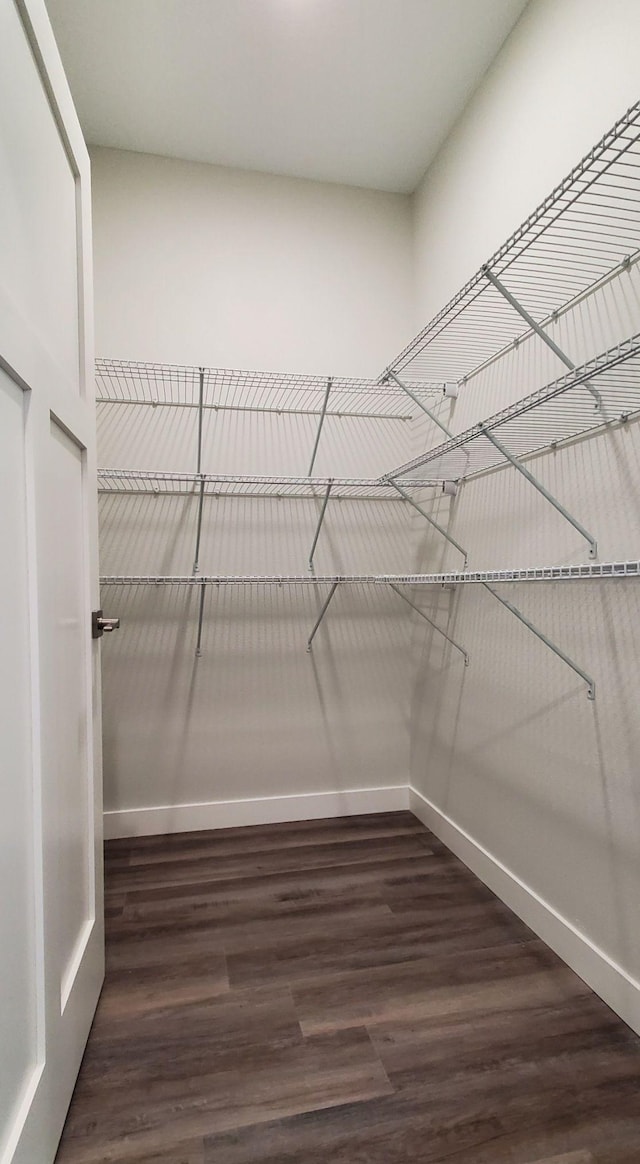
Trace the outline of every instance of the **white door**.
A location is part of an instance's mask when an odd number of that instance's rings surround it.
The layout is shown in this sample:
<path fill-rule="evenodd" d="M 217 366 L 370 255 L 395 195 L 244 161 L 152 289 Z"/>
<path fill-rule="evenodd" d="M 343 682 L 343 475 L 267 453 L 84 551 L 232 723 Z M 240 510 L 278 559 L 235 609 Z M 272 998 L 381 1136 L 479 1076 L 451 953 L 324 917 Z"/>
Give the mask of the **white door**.
<path fill-rule="evenodd" d="M 49 1164 L 53 1160 L 103 978 L 99 693 L 99 642 L 91 639 L 91 609 L 98 607 L 89 176 L 88 159 L 42 0 L 0 0 L 0 917 L 0 1164 Z"/>

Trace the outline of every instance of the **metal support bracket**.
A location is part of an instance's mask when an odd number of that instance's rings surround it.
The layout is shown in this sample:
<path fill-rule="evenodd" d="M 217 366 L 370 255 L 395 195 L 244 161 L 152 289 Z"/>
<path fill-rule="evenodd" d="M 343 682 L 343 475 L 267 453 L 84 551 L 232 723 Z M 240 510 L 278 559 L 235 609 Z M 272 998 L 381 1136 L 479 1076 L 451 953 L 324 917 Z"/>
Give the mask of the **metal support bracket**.
<path fill-rule="evenodd" d="M 200 482 L 197 513 L 196 528 L 196 540 L 192 573 L 196 575 L 199 571 L 199 561 L 204 499 L 205 480 L 201 475 Z"/>
<path fill-rule="evenodd" d="M 201 647 L 203 627 L 204 609 L 206 586 L 205 582 L 199 583 L 200 589 L 199 604 L 198 623 L 196 649 L 195 653 L 197 657 L 201 657 L 202 652 Z"/>
<path fill-rule="evenodd" d="M 324 423 L 330 394 L 333 382 L 333 378 L 329 378 L 327 382 L 327 386 L 324 397 L 317 431 L 309 467 L 307 476 L 312 475 L 318 448 L 321 434 Z"/>
<path fill-rule="evenodd" d="M 391 589 L 401 598 L 423 619 L 464 656 L 465 666 L 469 665 L 470 658 L 468 653 L 464 648 L 448 635 L 418 607 L 393 583 L 389 583 Z"/>
<path fill-rule="evenodd" d="M 468 561 L 468 556 L 466 550 L 434 519 L 392 478 L 386 478 L 389 484 L 430 524 L 463 556 L 464 562 L 465 569 Z"/>
<path fill-rule="evenodd" d="M 204 402 L 204 383 L 205 371 L 204 367 L 200 367 L 199 372 L 199 390 L 198 413 L 197 457 L 197 465 L 196 472 L 200 475 L 202 467 L 203 422 Z"/>
<path fill-rule="evenodd" d="M 307 642 L 307 652 L 311 651 L 313 640 L 339 584 L 336 580 L 332 585 L 328 596 L 324 603 L 320 613 Z"/>
<path fill-rule="evenodd" d="M 494 446 L 525 478 L 585 539 L 589 545 L 589 556 L 594 559 L 597 555 L 597 540 L 565 508 L 505 446 L 495 436 L 490 429 L 486 428 L 481 421 L 478 427 L 482 430 L 483 434 Z"/>
<path fill-rule="evenodd" d="M 575 369 L 576 365 L 527 311 L 504 285 L 486 264 L 482 269 L 485 276 L 528 325 L 543 341 L 549 347 L 565 366 L 571 370 Z M 600 393 L 586 380 L 585 386 L 594 398 L 598 407 L 601 407 L 602 401 Z"/>
<path fill-rule="evenodd" d="M 308 566 L 309 570 L 313 570 L 313 559 L 325 513 L 333 485 L 335 479 L 331 478 L 328 483 L 322 505 L 309 557 L 309 562 Z"/>
<path fill-rule="evenodd" d="M 576 673 L 580 676 L 587 685 L 587 698 L 595 701 L 595 681 L 559 647 L 541 631 L 516 607 L 510 601 L 503 597 L 487 583 L 481 584 L 524 625 L 554 653 L 560 658 Z"/>
<path fill-rule="evenodd" d="M 198 431 L 197 436 L 197 463 L 196 474 L 201 476 L 196 525 L 196 541 L 194 555 L 193 574 L 198 573 L 204 498 L 204 479 L 201 474 L 202 462 L 204 395 L 204 385 L 205 369 L 200 366 L 199 373 Z"/>
<path fill-rule="evenodd" d="M 414 402 L 449 438 L 453 438 L 454 434 L 450 430 L 435 414 L 432 410 L 427 407 L 414 393 L 410 388 L 401 381 L 393 371 L 389 370 L 386 374 L 386 379 L 391 378 Z"/>

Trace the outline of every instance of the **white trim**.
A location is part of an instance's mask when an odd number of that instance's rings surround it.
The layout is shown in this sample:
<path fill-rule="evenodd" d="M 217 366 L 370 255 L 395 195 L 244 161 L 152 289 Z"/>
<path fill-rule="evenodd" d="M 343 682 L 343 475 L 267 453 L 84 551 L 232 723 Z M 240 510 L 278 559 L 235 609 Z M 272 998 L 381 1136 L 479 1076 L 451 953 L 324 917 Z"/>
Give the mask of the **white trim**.
<path fill-rule="evenodd" d="M 104 834 L 107 839 L 293 821 L 300 821 L 333 817 L 409 810 L 409 794 L 407 785 L 332 791 L 297 795 L 285 795 L 257 798 L 137 808 L 104 812 Z"/>
<path fill-rule="evenodd" d="M 156 806 L 104 812 L 105 839 L 319 819 L 342 816 L 410 810 L 424 824 L 536 933 L 633 1029 L 640 1035 L 640 983 L 464 830 L 412 786 L 392 786 L 187 804 Z"/>
<path fill-rule="evenodd" d="M 464 830 L 413 787 L 409 786 L 409 807 L 412 812 L 548 945 L 635 1031 L 640 1035 L 640 984 L 600 948 L 489 852 Z"/>

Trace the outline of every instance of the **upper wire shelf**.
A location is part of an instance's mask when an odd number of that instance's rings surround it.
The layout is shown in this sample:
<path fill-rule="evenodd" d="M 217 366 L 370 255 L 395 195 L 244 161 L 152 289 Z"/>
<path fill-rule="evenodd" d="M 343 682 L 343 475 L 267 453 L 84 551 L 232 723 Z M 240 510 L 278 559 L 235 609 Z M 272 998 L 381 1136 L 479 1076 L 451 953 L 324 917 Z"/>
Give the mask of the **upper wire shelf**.
<path fill-rule="evenodd" d="M 411 474 L 428 466 L 429 472 L 447 479 L 460 480 L 495 467 L 509 464 L 504 456 L 486 436 L 486 432 L 496 432 L 511 454 L 519 458 L 593 431 L 615 422 L 625 422 L 640 411 L 640 332 L 619 345 L 452 438 L 438 445 L 388 474 L 390 478 L 404 480 L 404 474 Z"/>
<path fill-rule="evenodd" d="M 466 380 L 488 362 L 528 334 L 520 318 L 487 276 L 487 270 L 507 284 L 509 290 L 539 325 L 545 325 L 580 298 L 620 272 L 639 256 L 640 238 L 640 101 L 631 108 L 424 329 L 410 342 L 381 375 L 382 382 L 389 370 L 423 381 Z"/>
<path fill-rule="evenodd" d="M 125 361 L 100 358 L 96 360 L 97 403 L 146 405 L 153 407 L 200 407 L 200 395 L 202 391 L 202 409 L 320 416 L 326 411 L 327 416 L 354 416 L 382 419 L 410 420 L 412 416 L 407 395 L 398 386 L 365 379 L 179 366 L 175 365 Z M 426 400 L 443 387 L 439 384 L 428 385 L 409 383 L 415 393 Z M 324 402 L 330 380 L 331 386 L 329 398 Z"/>
<path fill-rule="evenodd" d="M 375 500 L 404 501 L 395 488 L 385 480 L 349 478 L 195 474 L 100 468 L 98 472 L 98 492 L 137 494 L 191 494 L 196 497 L 202 491 L 207 496 L 220 497 L 321 499 L 330 485 L 332 500 Z M 443 489 L 444 481 L 410 479 L 403 481 L 403 486 L 413 491 Z"/>

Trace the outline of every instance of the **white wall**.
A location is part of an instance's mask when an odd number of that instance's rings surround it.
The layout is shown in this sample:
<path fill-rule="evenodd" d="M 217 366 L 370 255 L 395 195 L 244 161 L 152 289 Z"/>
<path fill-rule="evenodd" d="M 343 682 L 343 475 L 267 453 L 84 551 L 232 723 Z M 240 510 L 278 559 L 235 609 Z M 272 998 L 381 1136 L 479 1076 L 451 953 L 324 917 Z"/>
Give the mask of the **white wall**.
<path fill-rule="evenodd" d="M 416 632 L 411 771 L 415 809 L 638 1029 L 640 1025 L 640 929 L 638 925 L 640 790 L 637 778 L 640 732 L 637 710 L 640 592 L 637 583 L 507 587 L 507 596 L 597 679 L 597 702 L 587 701 L 584 684 L 485 591 L 469 587 L 449 599 L 450 629 L 472 654 L 467 671 L 443 645 Z M 533 0 L 415 196 L 417 327 L 435 313 L 639 95 L 636 45 L 640 42 L 640 6 L 633 0 Z M 637 557 L 640 550 L 638 507 L 640 433 L 634 424 L 532 459 L 529 467 L 599 538 L 600 560 Z M 469 549 L 472 568 L 587 561 L 587 545 L 512 468 L 484 475 L 465 486 L 455 504 L 454 535 Z M 561 321 L 555 337 L 577 363 L 640 329 L 639 278 L 634 271 Z M 457 402 L 450 421 L 456 431 L 562 373 L 562 365 L 535 339 L 467 385 Z M 430 565 L 442 547 L 430 537 L 424 543 L 423 565 Z"/>
<path fill-rule="evenodd" d="M 96 347 L 99 356 L 325 374 L 376 376 L 392 352 L 410 338 L 413 306 L 411 200 L 406 196 L 260 174 L 109 149 L 93 149 L 92 154 L 95 247 Z"/>
<path fill-rule="evenodd" d="M 283 816 L 402 806 L 407 781 L 410 620 L 396 595 L 376 590 L 339 591 L 310 656 L 305 644 L 326 593 L 325 589 L 222 591 L 208 594 L 202 658 L 194 660 L 198 596 L 185 590 L 106 590 L 102 602 L 122 617 L 122 631 L 104 643 L 104 769 L 108 832 L 176 828 L 252 821 L 250 803 L 237 810 L 220 807 L 219 801 L 253 801 L 259 820 L 269 811 L 263 798 L 293 796 L 272 810 Z M 343 375 L 377 375 L 393 350 L 407 340 L 412 324 L 411 204 L 409 198 L 101 149 L 93 151 L 97 348 L 104 357 Z M 210 573 L 305 573 L 319 502 L 211 499 L 205 505 L 201 570 Z M 196 507 L 193 498 L 109 496 L 101 498 L 101 573 L 191 573 Z M 206 414 L 203 469 L 208 472 L 306 474 L 318 417 L 227 413 Z M 334 503 L 328 513 L 316 557 L 317 572 L 378 572 L 412 566 L 414 552 L 404 503 Z M 111 466 L 194 471 L 196 413 L 192 410 L 99 406 L 100 463 Z M 374 476 L 410 455 L 410 435 L 405 422 L 330 418 L 326 422 L 316 464 L 317 474 Z M 391 797 L 345 797 L 352 789 L 396 788 Z"/>

